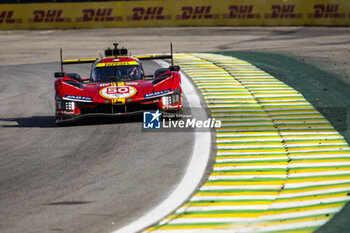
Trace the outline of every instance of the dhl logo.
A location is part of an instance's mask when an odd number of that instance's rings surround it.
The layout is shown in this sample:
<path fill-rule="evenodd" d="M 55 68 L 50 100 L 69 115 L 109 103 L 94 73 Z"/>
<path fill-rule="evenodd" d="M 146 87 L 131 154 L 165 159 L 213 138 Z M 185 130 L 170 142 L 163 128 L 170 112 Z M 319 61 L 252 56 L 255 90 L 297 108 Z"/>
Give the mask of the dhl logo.
<path fill-rule="evenodd" d="M 251 19 L 255 18 L 259 18 L 262 16 L 259 14 L 252 14 L 254 7 L 253 5 L 231 5 L 227 8 L 229 9 L 229 14 L 224 14 L 223 16 L 224 18 L 235 19 L 244 19 L 246 18 Z"/>
<path fill-rule="evenodd" d="M 315 4 L 314 7 L 314 14 L 309 14 L 309 18 L 345 18 L 345 14 L 342 14 L 338 13 L 339 5 L 340 4 Z"/>
<path fill-rule="evenodd" d="M 105 22 L 118 21 L 122 21 L 124 17 L 120 16 L 112 16 L 113 8 L 100 8 L 96 9 L 82 9 L 83 17 L 79 17 L 76 19 L 78 23 L 79 22 Z"/>
<path fill-rule="evenodd" d="M 212 19 L 217 18 L 220 16 L 217 14 L 211 14 L 211 10 L 212 10 L 211 6 L 194 6 L 196 7 L 189 6 L 185 6 L 180 10 L 182 10 L 182 14 L 176 16 L 176 19 L 184 20 L 197 19 Z"/>
<path fill-rule="evenodd" d="M 18 23 L 22 23 L 22 19 L 14 19 L 13 17 L 14 11 L 0 11 L 0 24 L 3 23 L 9 24 Z"/>
<path fill-rule="evenodd" d="M 302 18 L 302 14 L 298 13 L 299 14 L 295 13 L 295 5 L 272 5 L 271 7 L 272 13 L 265 14 L 265 18 L 273 18 L 271 19 L 278 18 L 292 18 L 290 19 L 297 18 Z"/>
<path fill-rule="evenodd" d="M 34 17 L 30 19 L 28 19 L 29 22 L 36 23 L 44 23 L 42 22 L 49 23 L 54 22 L 58 23 L 67 22 L 71 22 L 71 18 L 63 18 L 62 15 L 63 9 L 52 9 L 48 10 L 35 10 L 33 11 L 33 15 Z"/>
<path fill-rule="evenodd" d="M 164 7 L 146 7 L 148 8 L 140 7 L 136 7 L 132 9 L 133 15 L 126 18 L 129 20 L 139 21 L 142 20 L 163 20 L 167 19 L 167 20 L 171 19 L 171 15 L 164 15 L 163 13 Z"/>

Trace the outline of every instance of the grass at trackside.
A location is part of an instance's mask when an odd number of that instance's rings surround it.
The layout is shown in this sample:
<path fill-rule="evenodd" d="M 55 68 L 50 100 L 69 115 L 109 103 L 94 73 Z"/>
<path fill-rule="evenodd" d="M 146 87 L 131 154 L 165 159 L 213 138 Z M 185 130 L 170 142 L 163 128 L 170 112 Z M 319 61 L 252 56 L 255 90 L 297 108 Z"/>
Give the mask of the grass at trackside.
<path fill-rule="evenodd" d="M 279 54 L 255 52 L 243 51 L 236 51 L 232 52 L 221 52 L 220 54 L 231 56 L 247 61 L 270 74 L 302 93 L 307 100 L 328 119 L 333 126 L 344 136 L 348 143 L 350 143 L 350 127 L 347 127 L 347 122 L 350 122 L 350 97 L 350 84 L 346 83 L 331 73 L 321 70 L 315 66 L 304 63 L 294 58 Z M 314 232 L 319 233 L 341 233 L 350 232 L 350 224 L 347 222 L 350 215 L 350 204 L 348 203 L 339 213 L 326 224 Z"/>

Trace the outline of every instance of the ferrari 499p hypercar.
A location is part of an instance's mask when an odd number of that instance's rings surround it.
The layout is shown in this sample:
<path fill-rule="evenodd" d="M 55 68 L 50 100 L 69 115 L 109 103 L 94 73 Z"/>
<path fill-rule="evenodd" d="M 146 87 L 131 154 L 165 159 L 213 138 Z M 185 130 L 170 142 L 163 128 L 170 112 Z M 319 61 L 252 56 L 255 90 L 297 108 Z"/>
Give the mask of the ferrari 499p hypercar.
<path fill-rule="evenodd" d="M 62 60 L 62 49 L 61 52 L 61 72 L 55 72 L 56 79 L 54 85 L 55 91 L 56 113 L 56 122 L 58 125 L 75 121 L 88 117 L 101 117 L 126 115 L 142 113 L 144 111 L 156 110 L 178 114 L 182 113 L 182 100 L 181 77 L 179 71 L 179 66 L 170 65 L 169 68 L 161 68 L 157 70 L 151 75 L 145 75 L 141 62 L 142 60 L 165 59 L 172 59 L 172 51 L 170 55 L 128 56 L 126 49 L 118 49 L 118 44 L 114 42 L 114 48 L 105 50 L 105 57 L 92 59 Z M 78 64 L 80 63 L 92 63 L 91 70 L 89 78 L 81 78 L 79 74 L 73 73 L 67 73 L 63 71 L 63 66 L 69 64 Z"/>

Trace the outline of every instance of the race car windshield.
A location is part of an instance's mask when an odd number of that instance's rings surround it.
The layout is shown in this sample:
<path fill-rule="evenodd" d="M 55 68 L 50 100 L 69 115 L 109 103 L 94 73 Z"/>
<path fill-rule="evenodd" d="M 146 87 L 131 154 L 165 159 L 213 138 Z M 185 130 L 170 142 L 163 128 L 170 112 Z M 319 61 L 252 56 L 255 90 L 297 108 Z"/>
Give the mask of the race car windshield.
<path fill-rule="evenodd" d="M 142 74 L 140 66 L 134 65 L 127 65 L 125 66 L 115 66 L 95 67 L 93 70 L 92 74 L 92 78 L 94 82 L 106 82 L 123 81 L 134 80 L 138 80 L 142 79 Z"/>

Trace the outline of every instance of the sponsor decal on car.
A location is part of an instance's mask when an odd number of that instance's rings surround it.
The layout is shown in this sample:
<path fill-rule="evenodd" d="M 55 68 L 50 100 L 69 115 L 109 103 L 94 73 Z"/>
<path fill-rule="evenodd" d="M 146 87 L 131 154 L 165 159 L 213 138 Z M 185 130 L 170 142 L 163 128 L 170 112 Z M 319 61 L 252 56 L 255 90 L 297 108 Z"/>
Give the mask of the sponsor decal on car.
<path fill-rule="evenodd" d="M 64 95 L 66 96 L 62 99 L 67 100 L 77 101 L 84 102 L 91 102 L 93 101 L 92 97 L 77 96 L 69 95 Z"/>
<path fill-rule="evenodd" d="M 149 93 L 144 95 L 144 98 L 149 98 L 163 95 L 168 93 L 172 90 L 170 89 L 166 89 L 168 90 L 158 91 L 153 93 Z"/>
<path fill-rule="evenodd" d="M 103 63 L 99 63 L 95 66 L 97 67 L 101 67 L 116 66 L 124 66 L 133 65 L 137 65 L 139 64 L 135 61 L 129 61 L 127 62 L 113 62 Z"/>
<path fill-rule="evenodd" d="M 109 86 L 111 87 L 106 87 L 100 90 L 100 92 L 99 92 L 102 97 L 110 99 L 124 99 L 132 96 L 136 94 L 137 90 L 134 87 L 130 86 Z"/>
<path fill-rule="evenodd" d="M 125 82 L 125 85 L 138 85 L 138 82 Z"/>
<path fill-rule="evenodd" d="M 58 110 L 57 112 L 58 114 L 69 115 L 74 115 L 75 114 L 74 111 L 70 111 Z"/>
<path fill-rule="evenodd" d="M 173 105 L 175 106 L 171 105 L 163 106 L 165 110 L 166 109 L 178 109 L 182 107 L 183 106 L 176 104 L 178 105 Z"/>
<path fill-rule="evenodd" d="M 99 84 L 100 86 L 101 87 L 111 86 L 111 83 L 101 83 Z"/>

